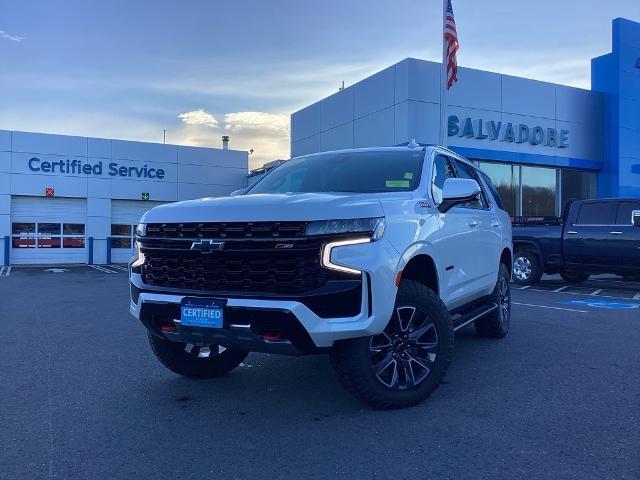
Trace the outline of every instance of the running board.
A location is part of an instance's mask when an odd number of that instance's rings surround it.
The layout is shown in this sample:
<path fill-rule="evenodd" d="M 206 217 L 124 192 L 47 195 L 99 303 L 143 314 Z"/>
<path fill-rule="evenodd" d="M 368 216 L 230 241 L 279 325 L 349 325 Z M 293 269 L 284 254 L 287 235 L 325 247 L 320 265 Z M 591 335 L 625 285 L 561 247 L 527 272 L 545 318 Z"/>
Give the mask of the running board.
<path fill-rule="evenodd" d="M 480 306 L 482 307 L 477 308 L 455 320 L 454 321 L 454 332 L 464 327 L 470 323 L 497 309 L 498 305 L 494 303 L 489 303 L 491 304 Z"/>

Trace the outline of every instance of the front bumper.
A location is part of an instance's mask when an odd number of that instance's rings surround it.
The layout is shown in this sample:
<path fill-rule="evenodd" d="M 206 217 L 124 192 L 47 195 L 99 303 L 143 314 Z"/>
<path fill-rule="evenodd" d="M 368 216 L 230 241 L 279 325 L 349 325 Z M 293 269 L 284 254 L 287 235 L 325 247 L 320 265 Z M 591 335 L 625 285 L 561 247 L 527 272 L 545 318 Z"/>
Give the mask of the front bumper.
<path fill-rule="evenodd" d="M 222 295 L 211 292 L 198 292 L 197 296 L 221 298 L 226 298 L 225 325 L 222 329 L 199 329 L 182 327 L 179 323 L 179 309 L 181 300 L 186 296 L 195 296 L 190 293 L 158 291 L 144 284 L 139 274 L 131 272 L 131 288 L 136 290 L 131 299 L 130 313 L 137 318 L 153 333 L 174 341 L 213 343 L 245 350 L 292 354 L 312 353 L 314 350 L 329 347 L 337 340 L 378 334 L 384 329 L 391 315 L 397 289 L 394 283 L 399 254 L 385 239 L 376 242 L 341 247 L 334 250 L 333 259 L 341 264 L 362 270 L 360 311 L 351 317 L 324 318 L 316 314 L 301 301 L 294 299 L 263 298 L 259 299 L 242 296 Z"/>

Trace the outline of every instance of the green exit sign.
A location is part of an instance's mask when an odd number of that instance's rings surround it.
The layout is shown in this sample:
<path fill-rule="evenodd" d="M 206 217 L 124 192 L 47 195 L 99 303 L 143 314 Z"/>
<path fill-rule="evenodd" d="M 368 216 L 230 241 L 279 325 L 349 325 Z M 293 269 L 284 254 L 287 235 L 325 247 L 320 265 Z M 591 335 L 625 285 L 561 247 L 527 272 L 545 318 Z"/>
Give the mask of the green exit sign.
<path fill-rule="evenodd" d="M 149 200 L 150 198 L 150 194 L 147 192 L 142 192 L 141 196 L 142 200 Z"/>

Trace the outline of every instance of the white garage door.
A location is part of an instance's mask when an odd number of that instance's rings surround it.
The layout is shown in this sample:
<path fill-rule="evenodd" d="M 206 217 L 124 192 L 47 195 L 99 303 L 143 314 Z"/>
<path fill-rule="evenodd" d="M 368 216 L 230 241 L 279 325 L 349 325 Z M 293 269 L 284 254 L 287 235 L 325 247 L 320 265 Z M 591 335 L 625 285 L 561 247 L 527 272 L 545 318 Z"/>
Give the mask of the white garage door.
<path fill-rule="evenodd" d="M 11 263 L 16 264 L 84 263 L 88 262 L 88 252 L 86 246 L 86 199 L 12 196 L 11 201 L 11 225 L 12 236 Z"/>
<path fill-rule="evenodd" d="M 123 200 L 112 200 L 111 209 L 112 213 L 111 232 L 111 240 L 112 244 L 111 259 L 112 263 L 127 263 L 131 258 L 132 254 L 133 238 L 135 231 L 135 227 L 142 215 L 155 206 L 163 204 L 160 202 Z"/>

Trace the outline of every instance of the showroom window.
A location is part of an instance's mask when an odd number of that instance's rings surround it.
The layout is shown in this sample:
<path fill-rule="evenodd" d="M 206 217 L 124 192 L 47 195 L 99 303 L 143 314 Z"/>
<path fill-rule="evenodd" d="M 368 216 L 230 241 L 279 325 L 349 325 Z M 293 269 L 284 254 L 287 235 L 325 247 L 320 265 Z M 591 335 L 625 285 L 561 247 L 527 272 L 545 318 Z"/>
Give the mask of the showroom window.
<path fill-rule="evenodd" d="M 44 222 L 16 222 L 12 224 L 12 248 L 30 248 L 47 249 L 70 248 L 85 248 L 85 224 L 75 224 Z"/>
<path fill-rule="evenodd" d="M 505 209 L 512 217 L 517 215 L 536 216 L 560 216 L 566 203 L 573 200 L 591 199 L 596 197 L 596 173 L 570 169 L 562 169 L 516 165 L 505 163 L 482 162 L 476 162 L 480 168 L 490 177 L 499 193 Z"/>
<path fill-rule="evenodd" d="M 558 214 L 556 202 L 557 180 L 556 169 L 535 167 L 521 166 L 521 173 L 522 203 L 522 215 L 527 216 L 553 216 Z"/>
<path fill-rule="evenodd" d="M 576 170 L 564 169 L 561 172 L 561 195 L 562 197 L 561 206 L 563 210 L 569 201 L 595 198 L 596 194 L 596 175 L 593 173 Z"/>
<path fill-rule="evenodd" d="M 122 248 L 131 249 L 133 244 L 133 240 L 135 229 L 135 225 L 117 224 L 111 224 L 111 248 Z"/>
<path fill-rule="evenodd" d="M 511 216 L 517 215 L 517 197 L 520 172 L 520 167 L 516 165 L 480 162 L 479 167 L 489 176 L 498 192 L 504 208 Z"/>

